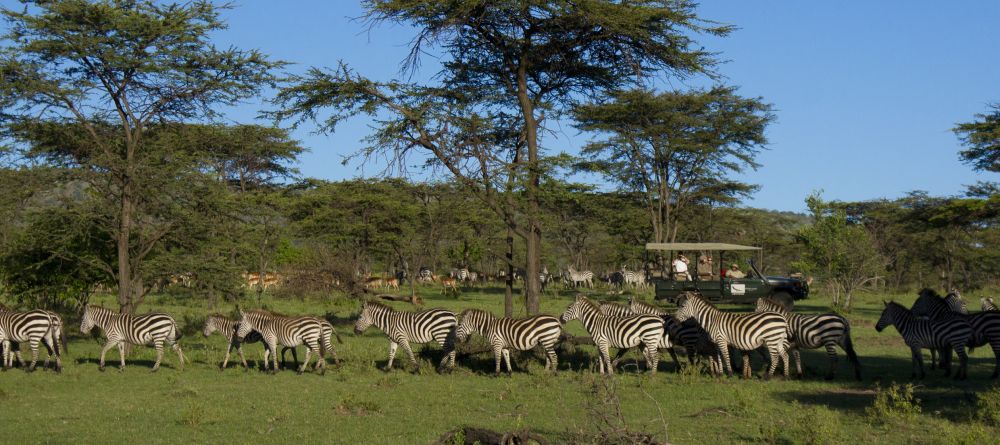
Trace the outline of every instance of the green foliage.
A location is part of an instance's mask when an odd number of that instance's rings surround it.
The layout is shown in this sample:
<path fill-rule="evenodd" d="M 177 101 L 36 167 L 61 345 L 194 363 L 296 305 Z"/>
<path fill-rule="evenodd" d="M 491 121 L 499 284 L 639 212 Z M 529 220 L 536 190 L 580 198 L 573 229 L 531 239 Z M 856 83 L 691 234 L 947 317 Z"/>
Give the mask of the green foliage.
<path fill-rule="evenodd" d="M 1000 386 L 995 386 L 987 391 L 980 392 L 976 396 L 976 402 L 975 409 L 976 417 L 985 424 L 995 427 L 1000 427 Z"/>
<path fill-rule="evenodd" d="M 976 115 L 976 120 L 971 122 L 958 124 L 953 130 L 967 148 L 959 153 L 962 160 L 971 165 L 976 170 L 982 170 L 994 172 L 1000 172 L 1000 104 L 992 104 L 989 112 Z"/>
<path fill-rule="evenodd" d="M 907 423 L 912 421 L 922 412 L 921 401 L 915 397 L 913 384 L 898 385 L 893 381 L 889 386 L 884 388 L 877 384 L 875 390 L 875 398 L 871 406 L 865 408 L 865 413 L 870 422 L 876 424 L 889 424 L 898 422 Z"/>

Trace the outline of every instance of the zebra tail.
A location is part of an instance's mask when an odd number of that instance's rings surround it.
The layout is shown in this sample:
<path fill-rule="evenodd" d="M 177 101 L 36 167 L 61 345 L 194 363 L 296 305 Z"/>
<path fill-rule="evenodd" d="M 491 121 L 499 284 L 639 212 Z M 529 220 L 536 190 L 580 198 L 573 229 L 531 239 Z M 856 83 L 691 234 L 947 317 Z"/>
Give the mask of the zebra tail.
<path fill-rule="evenodd" d="M 850 330 L 850 325 L 846 324 L 845 333 L 844 349 L 848 358 L 855 370 L 856 379 L 861 380 L 861 364 L 854 348 Z"/>
<path fill-rule="evenodd" d="M 61 344 L 61 348 L 60 355 L 68 353 L 68 349 L 66 337 L 65 333 L 65 329 L 60 329 L 59 332 L 59 343 Z"/>
<path fill-rule="evenodd" d="M 336 330 L 337 329 L 332 329 L 332 332 L 335 337 L 336 337 L 338 344 L 343 344 L 343 342 L 340 335 L 339 334 Z"/>

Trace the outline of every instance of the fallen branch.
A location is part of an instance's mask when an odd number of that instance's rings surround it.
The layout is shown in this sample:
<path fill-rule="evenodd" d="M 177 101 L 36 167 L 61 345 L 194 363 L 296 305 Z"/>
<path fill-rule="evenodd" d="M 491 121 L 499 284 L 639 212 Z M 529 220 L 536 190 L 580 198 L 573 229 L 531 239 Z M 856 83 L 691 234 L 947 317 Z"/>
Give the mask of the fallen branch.
<path fill-rule="evenodd" d="M 530 432 L 526 430 L 506 433 L 502 433 L 480 428 L 464 427 L 450 431 L 444 435 L 435 443 L 440 445 L 460 443 L 455 440 L 460 439 L 462 444 L 471 445 L 475 444 L 488 445 L 499 445 L 536 443 L 540 445 L 548 445 L 549 442 L 541 436 Z"/>

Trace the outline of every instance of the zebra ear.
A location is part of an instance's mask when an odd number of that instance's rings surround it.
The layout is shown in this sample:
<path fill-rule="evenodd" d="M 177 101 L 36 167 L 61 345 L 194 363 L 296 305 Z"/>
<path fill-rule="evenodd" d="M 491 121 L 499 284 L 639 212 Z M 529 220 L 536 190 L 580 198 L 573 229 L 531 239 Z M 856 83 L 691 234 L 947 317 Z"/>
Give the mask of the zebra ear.
<path fill-rule="evenodd" d="M 883 301 L 884 306 L 888 307 L 886 306 L 888 306 L 888 302 L 884 300 Z"/>

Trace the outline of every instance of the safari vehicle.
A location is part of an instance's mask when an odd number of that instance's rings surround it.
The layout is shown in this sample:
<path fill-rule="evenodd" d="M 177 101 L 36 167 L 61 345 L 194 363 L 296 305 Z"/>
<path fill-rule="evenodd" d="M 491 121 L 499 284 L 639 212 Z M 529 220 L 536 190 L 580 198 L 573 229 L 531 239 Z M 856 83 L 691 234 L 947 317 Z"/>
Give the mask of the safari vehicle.
<path fill-rule="evenodd" d="M 646 250 L 670 252 L 663 255 L 664 269 L 651 272 L 655 290 L 655 298 L 673 303 L 682 292 L 696 291 L 709 300 L 716 303 L 753 304 L 759 297 L 771 297 L 790 307 L 793 301 L 807 298 L 809 290 L 808 284 L 800 278 L 790 277 L 764 276 L 759 270 L 753 259 L 747 261 L 748 266 L 744 272 L 746 277 L 734 278 L 727 276 L 728 265 L 735 264 L 733 260 L 726 260 L 726 252 L 749 251 L 761 252 L 762 248 L 721 243 L 646 243 Z M 674 259 L 681 253 L 689 253 L 689 280 L 674 275 L 671 265 Z M 701 254 L 712 254 L 714 261 L 711 267 L 711 273 L 702 273 L 699 277 L 698 260 Z"/>

